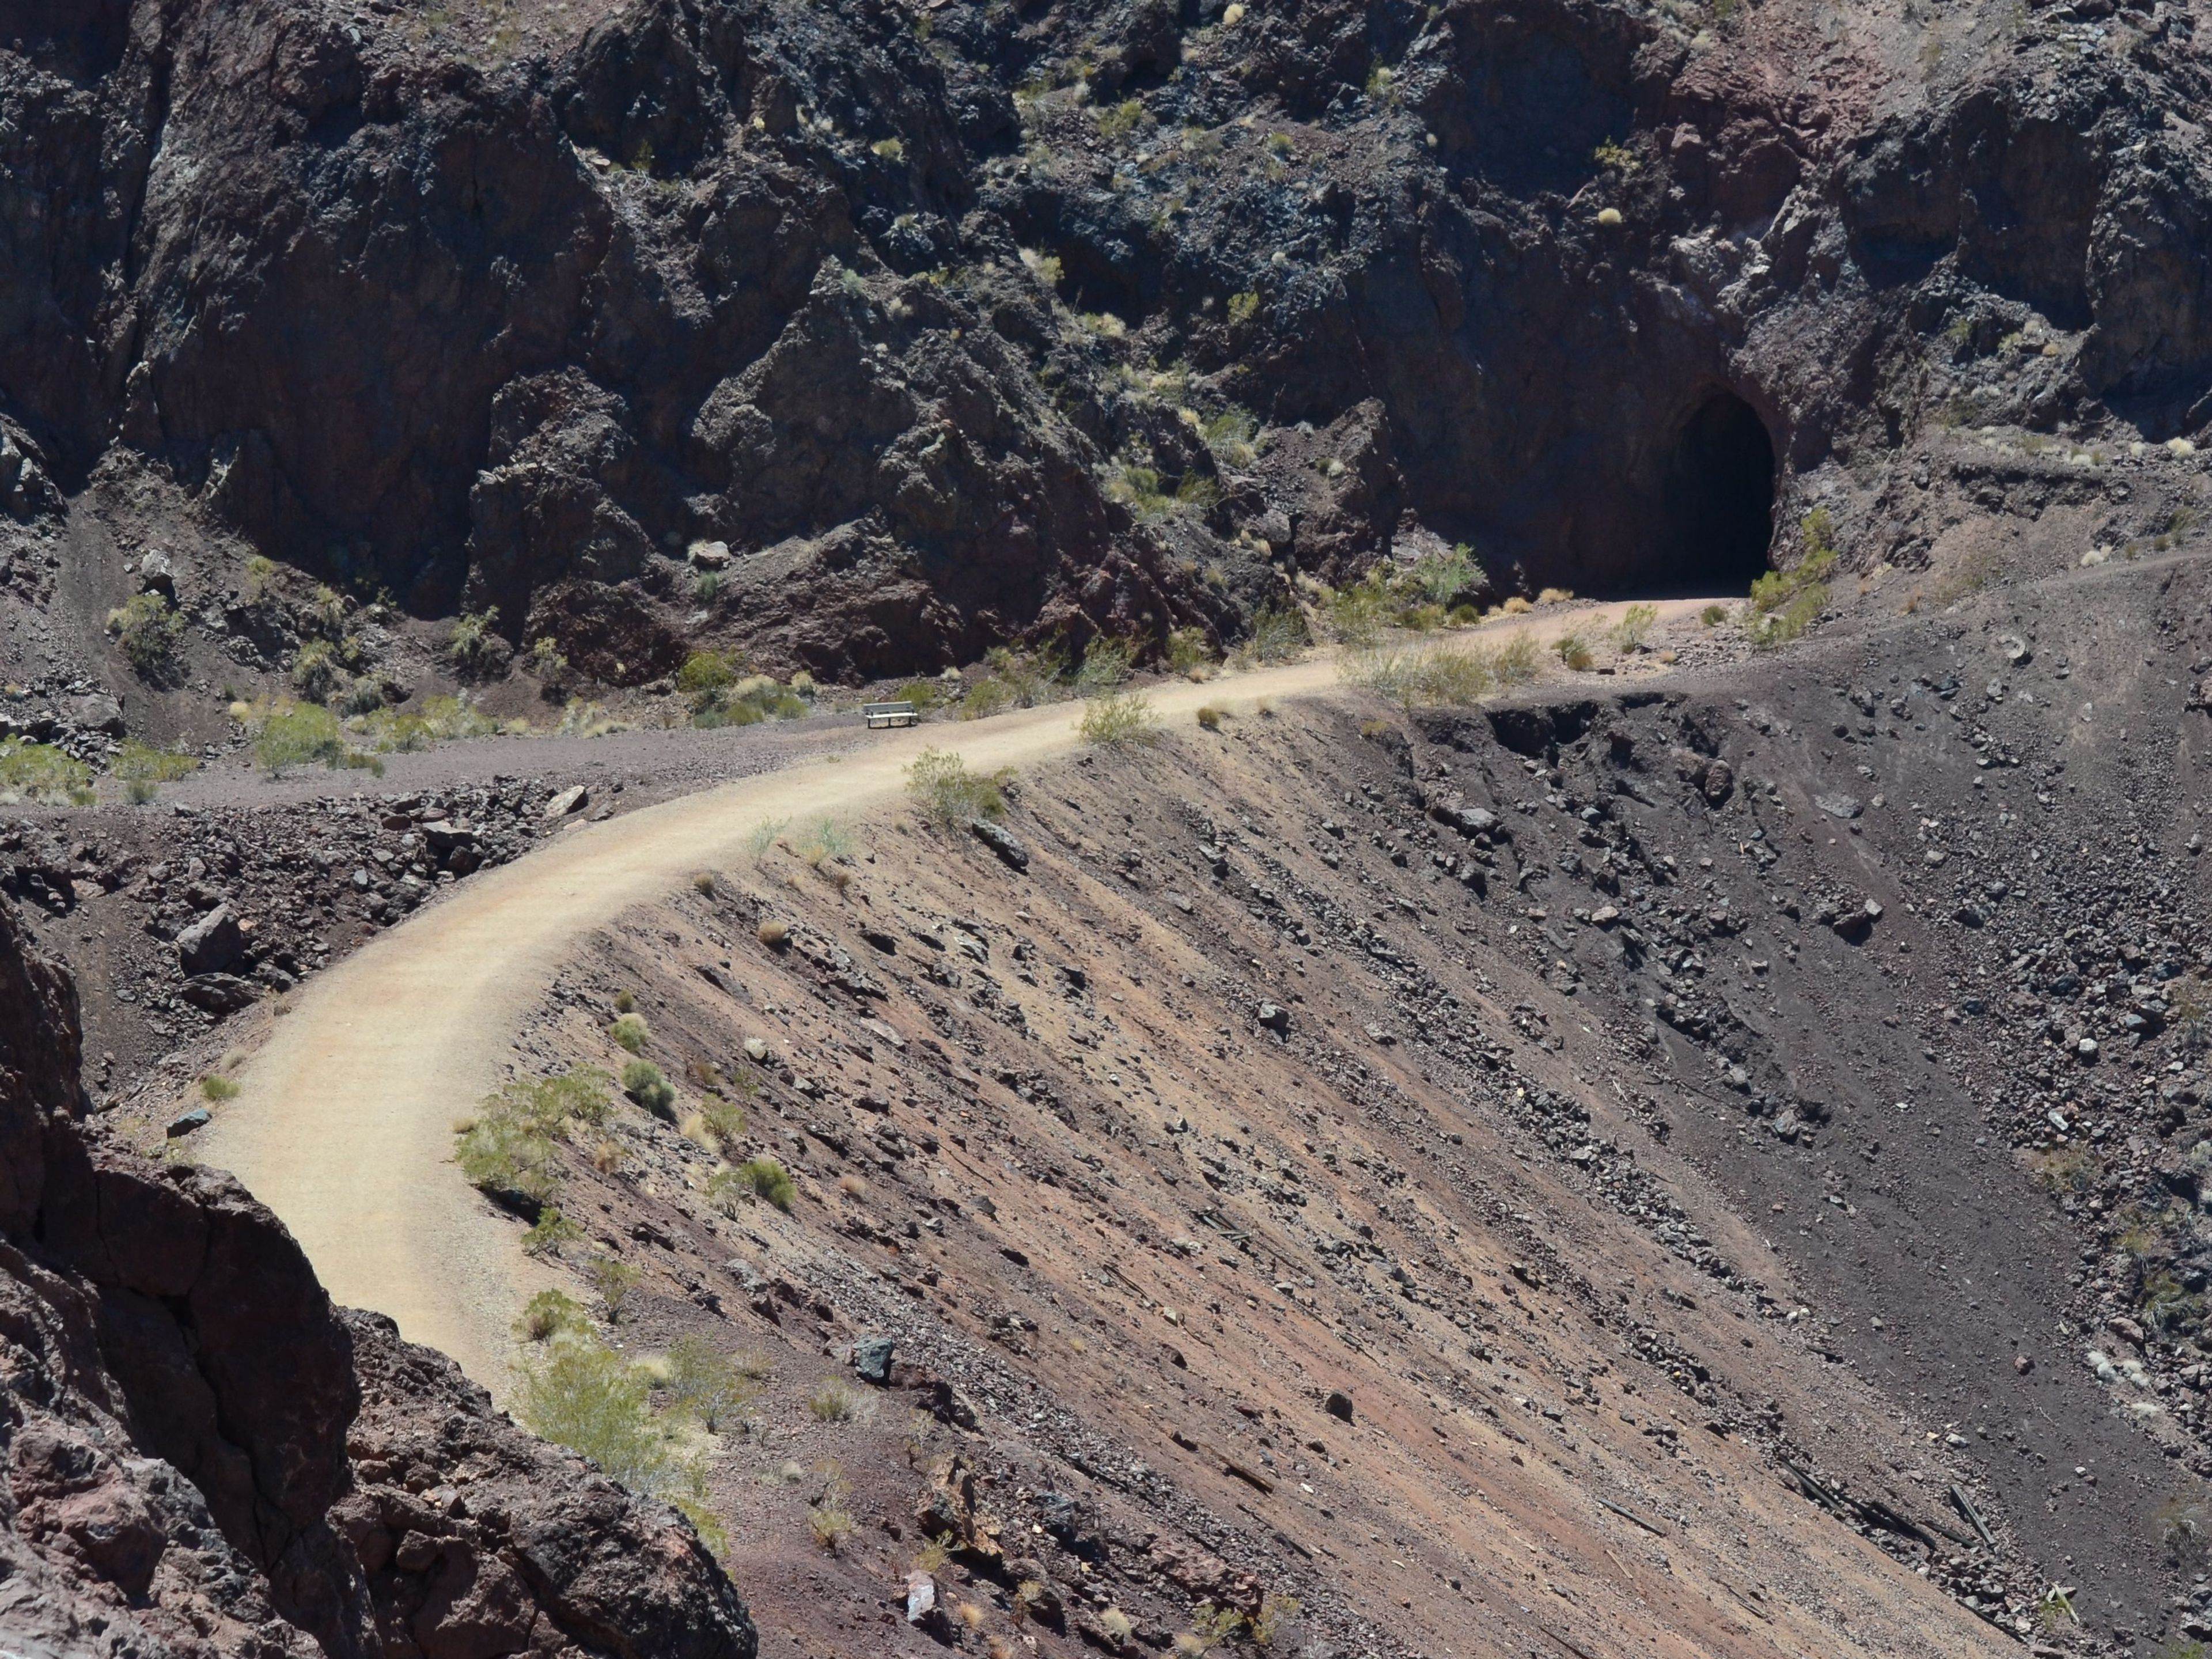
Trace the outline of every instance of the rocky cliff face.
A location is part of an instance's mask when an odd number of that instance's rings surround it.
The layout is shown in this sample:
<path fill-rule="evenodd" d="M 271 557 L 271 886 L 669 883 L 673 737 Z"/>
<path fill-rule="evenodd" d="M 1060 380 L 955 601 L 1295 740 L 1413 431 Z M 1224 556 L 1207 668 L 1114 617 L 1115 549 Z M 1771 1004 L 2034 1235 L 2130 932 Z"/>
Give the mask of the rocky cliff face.
<path fill-rule="evenodd" d="M 1584 586 L 1740 586 L 1820 503 L 1863 562 L 1925 562 L 1929 536 L 1913 520 L 1912 440 L 1939 422 L 2163 441 L 2203 421 L 2212 350 L 2203 289 L 2203 70 L 2187 6 L 1890 4 L 1371 3 L 806 4 L 787 0 L 550 6 L 109 0 L 93 8 L 19 3 L 0 34 L 1 479 L 21 520 L 143 466 L 264 550 L 431 615 L 496 605 L 501 629 L 635 684 L 712 640 L 848 677 L 939 666 L 1028 629 L 1232 632 L 1286 570 L 1340 579 L 1419 528 L 1473 543 L 1497 576 Z M 730 565 L 702 588 L 682 561 L 696 542 Z"/>
<path fill-rule="evenodd" d="M 427 1659 L 566 1650 L 736 1659 L 755 1652 L 752 1625 L 727 1579 L 673 1511 L 639 1502 L 513 1428 L 447 1360 L 400 1341 L 387 1321 L 335 1310 L 282 1226 L 227 1176 L 149 1162 L 101 1145 L 80 1126 L 75 995 L 65 977 L 27 949 L 13 910 L 0 901 L 0 1621 L 19 1652 L 61 1653 L 422 1655 Z"/>

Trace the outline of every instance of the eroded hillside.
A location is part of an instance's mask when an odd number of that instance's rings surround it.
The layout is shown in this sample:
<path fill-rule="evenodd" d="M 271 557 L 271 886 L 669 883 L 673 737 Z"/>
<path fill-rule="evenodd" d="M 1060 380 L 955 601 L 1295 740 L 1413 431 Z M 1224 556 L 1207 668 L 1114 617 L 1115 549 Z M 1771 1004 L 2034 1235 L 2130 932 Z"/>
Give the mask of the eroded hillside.
<path fill-rule="evenodd" d="M 559 1212 L 582 1228 L 546 1268 L 627 1348 L 665 1351 L 686 1334 L 760 1357 L 768 1379 L 747 1425 L 705 1443 L 769 1652 L 883 1651 L 872 1611 L 920 1561 L 984 1639 L 1114 1647 L 1187 1630 L 1201 1605 L 1302 1607 L 1283 1637 L 1315 1652 L 1728 1651 L 1972 1651 L 2003 1639 L 2124 1644 L 2185 1638 L 2203 1492 L 2197 1188 L 2203 953 L 2196 845 L 2202 576 L 2167 562 L 2021 588 L 1724 683 L 1415 714 L 1340 699 L 1176 730 L 1156 750 L 1094 754 L 1019 780 L 1008 817 L 1027 867 L 907 811 L 852 825 L 849 853 L 810 830 L 633 916 L 574 963 L 516 1045 L 523 1074 L 631 1062 L 609 1031 L 626 993 L 676 1098 L 617 1116 L 562 1153 Z M 787 1212 L 726 1173 L 772 1158 L 796 1181 Z M 810 1528 L 825 1507 L 858 1522 L 824 1553 Z M 809 1404 L 844 1377 L 849 1419 Z"/>

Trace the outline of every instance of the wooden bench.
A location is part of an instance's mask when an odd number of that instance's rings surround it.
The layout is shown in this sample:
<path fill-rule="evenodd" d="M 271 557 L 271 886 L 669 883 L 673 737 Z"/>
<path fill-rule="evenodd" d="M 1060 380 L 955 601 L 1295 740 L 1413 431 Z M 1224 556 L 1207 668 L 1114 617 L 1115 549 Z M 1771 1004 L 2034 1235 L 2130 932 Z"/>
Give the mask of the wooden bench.
<path fill-rule="evenodd" d="M 862 710 L 866 727 L 870 729 L 909 726 L 916 722 L 917 712 L 912 701 L 900 701 L 865 703 Z"/>

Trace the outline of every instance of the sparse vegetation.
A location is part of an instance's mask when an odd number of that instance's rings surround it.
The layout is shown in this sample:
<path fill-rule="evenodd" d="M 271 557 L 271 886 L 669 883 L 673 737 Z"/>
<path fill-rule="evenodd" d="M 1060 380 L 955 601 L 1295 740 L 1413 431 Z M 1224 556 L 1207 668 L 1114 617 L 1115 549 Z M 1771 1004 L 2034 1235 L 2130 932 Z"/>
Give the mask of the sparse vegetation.
<path fill-rule="evenodd" d="M 584 1273 L 600 1298 L 610 1324 L 619 1322 L 623 1310 L 641 1278 L 641 1271 L 630 1264 L 611 1256 L 600 1255 L 592 1257 L 585 1266 Z"/>
<path fill-rule="evenodd" d="M 526 1304 L 514 1328 L 520 1340 L 541 1343 L 563 1334 L 589 1332 L 589 1321 L 583 1306 L 559 1289 L 549 1288 L 536 1292 Z"/>
<path fill-rule="evenodd" d="M 822 1490 L 808 1510 L 809 1528 L 817 1544 L 827 1552 L 836 1554 L 843 1540 L 854 1531 L 856 1525 L 848 1506 L 851 1485 L 834 1462 L 823 1466 L 824 1479 Z"/>
<path fill-rule="evenodd" d="M 576 1126 L 603 1123 L 611 1106 L 606 1073 L 580 1066 L 556 1077 L 513 1080 L 484 1101 L 475 1121 L 460 1127 L 455 1159 L 467 1180 L 488 1194 L 535 1212 L 550 1203 L 560 1186 L 555 1159 L 557 1144 L 568 1139 Z"/>
<path fill-rule="evenodd" d="M 1158 740 L 1160 726 L 1149 699 L 1140 693 L 1116 691 L 1091 700 L 1085 706 L 1078 726 L 1082 741 L 1096 746 L 1122 749 L 1145 745 Z"/>
<path fill-rule="evenodd" d="M 955 828 L 978 817 L 998 819 L 1005 814 L 1004 788 L 1012 773 L 1004 771 L 986 777 L 970 773 L 958 754 L 931 748 L 923 751 L 907 769 L 908 792 L 920 811 L 933 821 Z"/>
<path fill-rule="evenodd" d="M 807 1411 L 816 1420 L 824 1423 L 841 1423 L 851 1420 L 861 1410 L 866 1396 L 840 1376 L 825 1378 L 805 1399 Z"/>
<path fill-rule="evenodd" d="M 641 1054 L 650 1036 L 649 1026 L 642 1015 L 634 1012 L 621 1012 L 608 1028 L 608 1036 L 612 1042 L 634 1054 Z"/>
<path fill-rule="evenodd" d="M 788 1212 L 796 1196 L 795 1183 L 780 1162 L 769 1156 L 753 1158 L 737 1166 L 732 1173 L 744 1188 L 780 1210 Z"/>
<path fill-rule="evenodd" d="M 1787 570 L 1769 571 L 1753 582 L 1744 624 L 1754 646 L 1766 649 L 1801 636 L 1826 607 L 1830 596 L 1826 580 L 1838 557 L 1832 538 L 1832 521 L 1826 507 L 1814 507 L 1800 523 L 1804 552 L 1796 563 Z"/>
<path fill-rule="evenodd" d="M 1203 728 L 1209 731 L 1218 731 L 1223 719 L 1223 711 L 1211 705 L 1204 705 L 1196 711 L 1195 717 L 1197 723 Z"/>
<path fill-rule="evenodd" d="M 108 613 L 106 625 L 126 659 L 141 677 L 157 683 L 173 679 L 179 670 L 178 654 L 185 630 L 185 619 L 161 592 L 151 589 L 137 593 Z"/>
<path fill-rule="evenodd" d="M 202 1077 L 199 1082 L 200 1091 L 204 1098 L 211 1104 L 222 1103 L 235 1098 L 240 1091 L 240 1085 L 233 1079 L 217 1073 L 211 1073 Z"/>
<path fill-rule="evenodd" d="M 1712 603 L 1704 607 L 1700 613 L 1700 622 L 1708 628 L 1717 626 L 1727 619 L 1728 612 L 1727 606 L 1718 603 Z"/>
<path fill-rule="evenodd" d="M 688 1336 L 679 1340 L 669 1351 L 667 1392 L 672 1408 L 692 1418 L 710 1432 L 718 1433 L 760 1394 L 766 1366 L 756 1358 L 728 1355 L 700 1337 Z"/>
<path fill-rule="evenodd" d="M 1133 672 L 1135 651 L 1128 643 L 1103 635 L 1093 640 L 1085 652 L 1074 683 L 1079 696 L 1092 696 L 1117 688 L 1128 680 Z"/>
<path fill-rule="evenodd" d="M 1575 672 L 1586 671 L 1594 665 L 1595 656 L 1589 641 L 1579 630 L 1571 630 L 1554 640 L 1552 647 L 1564 665 Z"/>
<path fill-rule="evenodd" d="M 94 801 L 90 768 L 57 747 L 15 739 L 0 740 L 0 802 L 32 801 L 58 805 L 90 805 Z"/>
<path fill-rule="evenodd" d="M 1657 620 L 1658 613 L 1656 606 L 1645 602 L 1628 605 L 1612 630 L 1613 638 L 1618 650 L 1625 653 L 1642 649 Z"/>
<path fill-rule="evenodd" d="M 554 1332 L 542 1359 L 525 1371 L 517 1401 L 521 1419 L 535 1433 L 582 1454 L 611 1478 L 637 1492 L 672 1503 L 690 1520 L 708 1548 L 719 1555 L 727 1552 L 726 1533 L 705 1503 L 704 1472 L 697 1461 L 679 1456 L 674 1438 L 650 1409 L 652 1375 L 582 1331 Z"/>
<path fill-rule="evenodd" d="M 155 799 L 159 784 L 177 781 L 196 770 L 200 763 L 198 757 L 186 752 L 159 748 L 136 738 L 126 738 L 118 750 L 112 769 L 114 775 L 125 782 L 127 799 L 133 805 L 142 805 Z"/>
<path fill-rule="evenodd" d="M 455 621 L 449 632 L 447 645 L 447 656 L 457 672 L 466 678 L 485 678 L 497 672 L 505 659 L 505 643 L 494 630 L 498 611 L 495 605 L 479 612 L 464 612 Z"/>
<path fill-rule="evenodd" d="M 757 937 L 761 944 L 773 950 L 781 950 L 790 942 L 789 925 L 778 918 L 765 918 L 757 926 Z"/>
<path fill-rule="evenodd" d="M 351 746 L 336 714 L 319 704 L 281 699 L 274 703 L 248 707 L 235 704 L 231 712 L 254 732 L 254 752 L 258 763 L 276 778 L 289 767 L 319 763 L 333 769 L 365 769 L 380 776 L 384 763 L 375 756 Z"/>
<path fill-rule="evenodd" d="M 632 1060 L 623 1068 L 622 1085 L 624 1094 L 641 1108 L 657 1117 L 673 1121 L 677 1092 L 659 1066 L 648 1060 Z"/>

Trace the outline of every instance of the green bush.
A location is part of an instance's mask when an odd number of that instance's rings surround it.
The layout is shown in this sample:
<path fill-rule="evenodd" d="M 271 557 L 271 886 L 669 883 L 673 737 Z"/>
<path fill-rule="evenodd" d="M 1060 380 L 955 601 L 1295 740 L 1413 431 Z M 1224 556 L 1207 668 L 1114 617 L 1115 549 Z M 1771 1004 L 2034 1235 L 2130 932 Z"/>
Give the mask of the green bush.
<path fill-rule="evenodd" d="M 1289 659 L 1311 642 L 1311 634 L 1302 610 L 1288 599 L 1264 607 L 1254 614 L 1243 648 L 1255 659 L 1264 662 Z"/>
<path fill-rule="evenodd" d="M 1346 661 L 1345 678 L 1406 708 L 1458 706 L 1471 703 L 1498 684 L 1497 656 L 1475 647 L 1438 644 L 1411 649 L 1376 648 L 1357 653 Z"/>
<path fill-rule="evenodd" d="M 1501 685 L 1512 686 L 1525 684 L 1536 678 L 1540 671 L 1539 648 L 1533 635 L 1524 629 L 1513 636 L 1497 653 L 1492 660 L 1492 672 Z"/>
<path fill-rule="evenodd" d="M 667 1392 L 672 1407 L 694 1418 L 710 1432 L 720 1433 L 725 1422 L 735 1417 L 760 1394 L 765 1369 L 757 1359 L 726 1355 L 700 1337 L 686 1337 L 678 1340 L 668 1352 L 669 1376 Z"/>
<path fill-rule="evenodd" d="M 1090 696 L 1117 688 L 1132 677 L 1135 652 L 1130 644 L 1102 635 L 1091 641 L 1085 652 L 1074 684 L 1079 696 Z"/>
<path fill-rule="evenodd" d="M 614 1042 L 634 1054 L 640 1054 L 650 1036 L 649 1028 L 643 1016 L 632 1012 L 621 1013 L 610 1025 L 608 1034 Z"/>
<path fill-rule="evenodd" d="M 281 776 L 287 767 L 319 762 L 332 769 L 362 769 L 381 775 L 382 762 L 374 755 L 350 748 L 336 714 L 313 702 L 295 703 L 284 700 L 256 712 L 246 711 L 241 716 L 255 727 L 254 750 L 257 761 L 274 776 Z"/>
<path fill-rule="evenodd" d="M 700 1122 L 708 1137 L 719 1145 L 726 1146 L 735 1141 L 744 1134 L 746 1127 L 746 1115 L 741 1104 L 721 1095 L 710 1093 L 702 1100 L 699 1111 Z"/>
<path fill-rule="evenodd" d="M 160 592 L 149 590 L 133 596 L 107 615 L 106 631 L 114 635 L 124 655 L 142 677 L 157 680 L 173 678 L 178 670 L 177 653 L 185 629 L 185 618 Z"/>
<path fill-rule="evenodd" d="M 833 1376 L 826 1379 L 805 1399 L 809 1412 L 817 1420 L 826 1423 L 848 1422 L 860 1412 L 866 1397 L 842 1378 Z"/>
<path fill-rule="evenodd" d="M 289 676 L 294 690 L 311 702 L 325 703 L 343 683 L 344 678 L 331 641 L 320 638 L 309 640 L 299 651 Z"/>
<path fill-rule="evenodd" d="M 439 742 L 494 735 L 503 730 L 499 722 L 462 697 L 434 696 L 426 699 L 418 713 L 406 713 L 380 707 L 346 722 L 346 730 L 362 737 L 378 753 L 411 752 L 430 748 Z"/>
<path fill-rule="evenodd" d="M 200 1079 L 200 1091 L 205 1099 L 211 1103 L 222 1103 L 236 1098 L 240 1091 L 240 1086 L 233 1078 L 219 1073 L 210 1073 Z"/>
<path fill-rule="evenodd" d="M 585 1237 L 582 1228 L 562 1214 L 557 1207 L 547 1203 L 541 1207 L 537 1219 L 526 1232 L 521 1244 L 526 1255 L 536 1257 L 556 1254 L 571 1245 L 580 1243 Z"/>
<path fill-rule="evenodd" d="M 0 740 L 0 801 L 30 800 L 58 805 L 91 805 L 94 801 L 90 768 L 56 747 L 20 740 Z"/>
<path fill-rule="evenodd" d="M 1744 626 L 1755 647 L 1765 649 L 1798 638 L 1826 610 L 1830 596 L 1827 582 L 1838 560 L 1832 517 L 1826 507 L 1815 507 L 1801 520 L 1801 538 L 1806 551 L 1790 569 L 1769 571 L 1752 583 Z"/>
<path fill-rule="evenodd" d="M 482 677 L 495 672 L 504 661 L 504 643 L 494 631 L 498 612 L 495 605 L 477 613 L 464 612 L 453 623 L 447 640 L 447 654 L 458 672 L 467 677 Z"/>
<path fill-rule="evenodd" d="M 1179 674 L 1188 674 L 1193 671 L 1210 665 L 1216 660 L 1216 654 L 1203 629 L 1193 627 L 1173 629 L 1167 635 L 1165 654 L 1170 669 Z"/>
<path fill-rule="evenodd" d="M 796 1196 L 795 1186 L 787 1170 L 775 1158 L 763 1156 L 747 1160 L 735 1169 L 736 1176 L 757 1196 L 782 1211 L 788 1212 Z"/>
<path fill-rule="evenodd" d="M 642 1109 L 658 1117 L 672 1121 L 677 1092 L 657 1064 L 641 1059 L 630 1061 L 623 1067 L 622 1084 L 624 1093 Z"/>
<path fill-rule="evenodd" d="M 1612 631 L 1617 647 L 1624 653 L 1641 649 L 1657 620 L 1658 612 L 1656 606 L 1646 603 L 1638 603 L 1628 605 Z"/>
<path fill-rule="evenodd" d="M 773 718 L 795 718 L 811 712 L 811 705 L 794 690 L 763 674 L 738 678 L 733 660 L 717 653 L 699 653 L 689 659 L 678 677 L 680 689 L 689 675 L 694 726 L 707 729 L 757 723 Z"/>
<path fill-rule="evenodd" d="M 530 1342 L 544 1342 L 561 1334 L 587 1333 L 591 1326 L 583 1306 L 559 1289 L 550 1288 L 539 1291 L 530 1298 L 514 1325 L 517 1338 Z"/>
<path fill-rule="evenodd" d="M 1468 592 L 1480 589 L 1488 582 L 1486 574 L 1473 557 L 1471 546 L 1462 542 L 1447 553 L 1425 553 L 1414 565 L 1397 576 L 1396 585 L 1402 593 L 1416 596 L 1432 605 L 1447 607 Z"/>
<path fill-rule="evenodd" d="M 917 807 L 929 817 L 949 827 L 958 827 L 977 817 L 1000 818 L 1006 811 L 1002 788 L 1012 775 L 1007 771 L 986 777 L 970 773 L 958 754 L 931 748 L 923 751 L 907 769 L 908 789 Z"/>
<path fill-rule="evenodd" d="M 611 1256 L 599 1255 L 586 1264 L 585 1272 L 601 1299 L 611 1323 L 618 1322 L 629 1298 L 642 1278 L 640 1269 Z"/>
<path fill-rule="evenodd" d="M 1565 665 L 1572 671 L 1587 671 L 1594 665 L 1594 654 L 1588 641 L 1579 630 L 1571 630 L 1553 641 L 1552 648 Z"/>
<path fill-rule="evenodd" d="M 1078 729 L 1084 742 L 1097 746 L 1120 749 L 1152 744 L 1159 737 L 1159 723 L 1148 698 L 1139 693 L 1115 691 L 1091 700 L 1085 704 Z"/>
<path fill-rule="evenodd" d="M 602 1124 L 611 1108 L 607 1074 L 595 1067 L 574 1067 L 557 1077 L 512 1080 L 483 1101 L 477 1118 L 459 1133 L 455 1160 L 470 1182 L 489 1194 L 537 1209 L 549 1204 L 560 1188 L 556 1146 L 568 1139 L 575 1123 Z"/>
<path fill-rule="evenodd" d="M 696 1503 L 701 1486 L 699 1472 L 678 1456 L 670 1435 L 650 1409 L 652 1379 L 647 1372 L 586 1334 L 568 1332 L 554 1337 L 542 1361 L 525 1370 L 518 1399 L 520 1416 L 541 1437 L 579 1451 L 611 1479 L 643 1495 Z"/>

